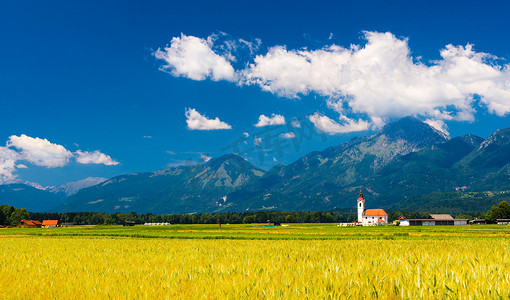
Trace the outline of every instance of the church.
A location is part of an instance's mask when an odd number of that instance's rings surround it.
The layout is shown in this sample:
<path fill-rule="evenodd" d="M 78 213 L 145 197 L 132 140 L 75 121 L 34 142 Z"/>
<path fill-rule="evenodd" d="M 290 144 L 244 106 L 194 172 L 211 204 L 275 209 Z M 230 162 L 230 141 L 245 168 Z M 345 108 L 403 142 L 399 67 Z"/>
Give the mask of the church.
<path fill-rule="evenodd" d="M 365 209 L 365 200 L 363 196 L 362 190 L 361 189 L 357 201 L 358 223 L 364 226 L 384 225 L 388 223 L 388 216 L 386 212 L 382 209 Z"/>

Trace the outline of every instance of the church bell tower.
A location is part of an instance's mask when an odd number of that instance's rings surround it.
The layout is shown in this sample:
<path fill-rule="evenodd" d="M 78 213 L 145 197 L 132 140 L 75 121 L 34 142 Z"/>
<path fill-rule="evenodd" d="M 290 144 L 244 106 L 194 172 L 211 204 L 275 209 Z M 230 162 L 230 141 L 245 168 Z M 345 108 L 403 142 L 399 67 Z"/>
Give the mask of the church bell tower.
<path fill-rule="evenodd" d="M 365 199 L 363 198 L 363 194 L 361 189 L 360 188 L 359 198 L 357 200 L 358 223 L 362 223 L 363 215 L 363 214 L 365 210 Z"/>

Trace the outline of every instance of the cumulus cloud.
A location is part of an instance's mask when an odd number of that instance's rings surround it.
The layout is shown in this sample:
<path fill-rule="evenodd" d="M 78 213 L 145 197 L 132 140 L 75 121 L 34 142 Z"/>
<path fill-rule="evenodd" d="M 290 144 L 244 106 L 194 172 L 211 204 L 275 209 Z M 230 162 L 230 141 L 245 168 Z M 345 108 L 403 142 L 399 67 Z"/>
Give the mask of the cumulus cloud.
<path fill-rule="evenodd" d="M 267 54 L 256 56 L 254 63 L 244 71 L 246 83 L 259 85 L 262 89 L 284 97 L 296 97 L 313 93 L 335 99 L 342 104 L 336 107 L 348 107 L 352 112 L 366 114 L 370 117 L 387 118 L 416 114 L 430 116 L 442 113 L 459 120 L 473 120 L 473 95 L 479 95 L 489 111 L 502 116 L 510 111 L 510 73 L 508 65 L 502 67 L 494 64 L 490 54 L 474 52 L 472 45 L 458 46 L 448 45 L 440 52 L 442 59 L 428 66 L 413 59 L 406 39 L 399 39 L 390 33 L 365 32 L 366 43 L 363 47 L 355 45 L 348 48 L 333 45 L 317 50 L 287 50 L 283 45 L 270 48 Z"/>
<path fill-rule="evenodd" d="M 214 119 L 210 119 L 196 111 L 196 110 L 191 108 L 187 108 L 185 112 L 186 120 L 187 124 L 187 128 L 191 130 L 214 130 L 231 129 L 232 127 L 228 124 L 224 122 L 220 121 L 218 117 Z"/>
<path fill-rule="evenodd" d="M 75 156 L 76 162 L 77 162 L 81 164 L 103 164 L 108 166 L 117 165 L 120 163 L 114 160 L 110 157 L 110 156 L 100 152 L 101 151 L 96 150 L 92 152 L 78 150 L 75 152 Z"/>
<path fill-rule="evenodd" d="M 252 56 L 252 60 L 237 70 L 229 69 L 228 76 L 214 76 L 210 66 L 199 72 L 181 71 L 171 62 L 161 68 L 170 68 L 175 76 L 184 76 L 197 80 L 202 80 L 208 77 L 214 80 L 229 80 L 241 85 L 255 85 L 280 97 L 295 98 L 311 94 L 319 95 L 328 102 L 328 107 L 338 112 L 340 116 L 362 116 L 375 127 L 383 126 L 386 120 L 407 115 L 419 115 L 434 121 L 473 121 L 477 108 L 481 105 L 490 113 L 502 116 L 510 114 L 510 64 L 502 64 L 503 60 L 486 53 L 475 51 L 473 45 L 447 45 L 439 51 L 441 59 L 424 63 L 413 56 L 406 38 L 398 38 L 390 32 L 364 32 L 365 43 L 346 47 L 333 44 L 314 50 L 304 49 L 289 49 L 285 46 L 275 46 L 268 48 L 266 53 Z M 156 56 L 164 57 L 163 52 L 169 54 L 169 48 L 175 48 L 176 56 L 188 65 L 203 65 L 202 60 L 192 55 L 188 56 L 184 46 L 190 39 L 211 51 L 206 56 L 219 56 L 212 51 L 214 41 L 183 36 L 172 39 L 172 45 L 164 51 L 160 50 Z"/>
<path fill-rule="evenodd" d="M 119 163 L 110 158 L 111 157 L 96 150 L 92 152 L 77 150 L 74 154 L 61 145 L 52 143 L 46 139 L 38 138 L 34 138 L 23 134 L 19 136 L 13 135 L 9 137 L 5 147 L 0 147 L 0 184 L 18 182 L 24 182 L 17 178 L 16 169 L 23 169 L 28 168 L 26 164 L 18 162 L 27 162 L 33 165 L 50 168 L 62 167 L 68 164 L 73 157 L 77 162 L 82 164 L 86 163 L 90 163 L 110 165 L 116 165 Z"/>
<path fill-rule="evenodd" d="M 187 36 L 181 33 L 181 37 L 176 37 L 172 38 L 170 45 L 162 49 L 159 49 L 154 52 L 154 56 L 158 59 L 162 60 L 167 64 L 161 65 L 161 70 L 166 71 L 177 77 L 181 76 L 196 80 L 203 80 L 210 78 L 215 81 L 222 80 L 226 80 L 233 81 L 235 72 L 232 66 L 226 58 L 217 54 L 211 49 L 213 41 L 212 38 L 208 40 L 192 36 Z"/>
<path fill-rule="evenodd" d="M 290 132 L 286 133 L 281 133 L 279 136 L 283 138 L 290 139 L 295 138 L 296 136 L 294 132 Z"/>
<path fill-rule="evenodd" d="M 339 120 L 340 122 L 335 121 L 326 116 L 316 113 L 308 117 L 311 122 L 316 126 L 319 131 L 331 134 L 336 134 L 352 132 L 363 131 L 370 129 L 370 123 L 366 121 L 359 119 L 357 121 L 349 118 L 345 116 L 340 116 Z"/>
<path fill-rule="evenodd" d="M 7 147 L 13 147 L 19 150 L 22 159 L 38 166 L 51 167 L 61 167 L 66 165 L 71 157 L 73 156 L 71 152 L 61 145 L 55 144 L 50 142 L 46 139 L 37 138 L 33 138 L 23 134 L 20 136 L 10 136 L 7 142 Z"/>
<path fill-rule="evenodd" d="M 268 117 L 262 114 L 259 117 L 258 123 L 253 126 L 257 127 L 261 127 L 275 125 L 281 125 L 285 124 L 285 120 L 284 116 L 277 114 L 272 113 L 271 117 Z"/>
<path fill-rule="evenodd" d="M 19 153 L 6 147 L 0 147 L 0 183 L 9 183 L 15 181 L 17 176 L 15 174 L 16 167 L 16 163 L 20 158 Z"/>

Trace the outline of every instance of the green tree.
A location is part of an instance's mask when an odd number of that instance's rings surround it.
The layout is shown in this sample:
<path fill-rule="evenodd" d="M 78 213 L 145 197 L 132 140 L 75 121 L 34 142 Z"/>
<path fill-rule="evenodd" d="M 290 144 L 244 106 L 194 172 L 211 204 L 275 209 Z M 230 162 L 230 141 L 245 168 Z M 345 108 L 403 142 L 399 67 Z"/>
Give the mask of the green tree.
<path fill-rule="evenodd" d="M 0 208 L 0 225 L 6 225 L 6 218 L 2 210 Z"/>
<path fill-rule="evenodd" d="M 495 221 L 498 219 L 510 219 L 510 206 L 508 202 L 506 201 L 501 201 L 497 206 L 493 205 L 491 210 L 486 213 L 481 215 L 480 218 L 489 219 L 487 220 Z"/>
<path fill-rule="evenodd" d="M 13 213 L 9 216 L 8 221 L 9 225 L 14 226 L 20 221 L 23 219 L 28 219 L 29 217 L 29 215 L 25 208 L 21 208 L 23 209 L 15 209 Z"/>
<path fill-rule="evenodd" d="M 249 224 L 254 222 L 254 217 L 251 215 L 247 215 L 249 216 L 245 216 L 243 219 L 243 223 L 245 224 Z"/>

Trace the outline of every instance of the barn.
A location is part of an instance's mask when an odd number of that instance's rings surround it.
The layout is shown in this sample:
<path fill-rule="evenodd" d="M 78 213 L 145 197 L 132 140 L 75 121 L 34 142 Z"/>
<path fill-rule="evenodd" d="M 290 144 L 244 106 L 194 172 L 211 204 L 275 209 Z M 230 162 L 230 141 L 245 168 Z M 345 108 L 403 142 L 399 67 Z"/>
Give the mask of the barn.
<path fill-rule="evenodd" d="M 485 219 L 476 219 L 478 218 L 475 219 L 470 221 L 470 224 L 473 225 L 481 225 L 490 224 L 490 221 L 489 221 Z"/>
<path fill-rule="evenodd" d="M 409 223 L 410 226 L 428 226 L 449 225 L 454 226 L 463 225 L 467 225 L 468 220 L 466 219 L 454 219 L 451 215 L 447 214 L 430 214 L 428 218 L 422 219 L 407 219 Z"/>
<path fill-rule="evenodd" d="M 36 220 L 20 220 L 16 225 L 17 228 L 40 228 L 42 227 L 42 223 L 40 221 Z"/>

